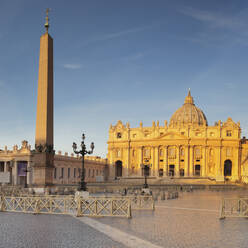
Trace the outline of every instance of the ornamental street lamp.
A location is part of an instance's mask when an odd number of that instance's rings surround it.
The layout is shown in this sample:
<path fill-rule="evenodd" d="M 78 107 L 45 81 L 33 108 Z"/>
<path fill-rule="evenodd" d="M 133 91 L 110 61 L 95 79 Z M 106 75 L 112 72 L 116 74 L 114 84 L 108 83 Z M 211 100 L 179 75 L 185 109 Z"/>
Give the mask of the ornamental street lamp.
<path fill-rule="evenodd" d="M 144 184 L 144 188 L 149 188 L 147 181 L 147 176 L 149 176 L 149 171 L 150 167 L 152 167 L 151 163 L 150 165 L 148 164 L 142 164 L 140 165 L 143 171 L 145 181 Z"/>
<path fill-rule="evenodd" d="M 82 135 L 81 150 L 79 151 L 77 151 L 77 145 L 74 141 L 72 147 L 75 154 L 81 154 L 82 156 L 82 164 L 81 179 L 79 189 L 79 191 L 86 191 L 85 173 L 84 164 L 84 156 L 87 154 L 92 154 L 94 149 L 94 144 L 92 141 L 90 148 L 91 146 L 91 150 L 89 151 L 86 150 L 86 147 L 84 142 L 85 138 L 85 136 L 83 133 Z"/>

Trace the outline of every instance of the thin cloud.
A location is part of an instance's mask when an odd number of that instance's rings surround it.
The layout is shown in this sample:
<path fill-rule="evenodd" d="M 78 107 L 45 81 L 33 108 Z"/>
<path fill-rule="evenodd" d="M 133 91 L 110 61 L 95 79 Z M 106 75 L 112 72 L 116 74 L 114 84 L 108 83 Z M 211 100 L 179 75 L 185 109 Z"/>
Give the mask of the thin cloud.
<path fill-rule="evenodd" d="M 145 54 L 141 52 L 128 56 L 121 58 L 126 61 L 133 61 L 141 59 L 145 56 Z"/>
<path fill-rule="evenodd" d="M 151 26 L 151 25 L 147 26 L 141 27 L 129 29 L 114 33 L 108 34 L 106 34 L 102 36 L 97 38 L 96 40 L 107 40 L 116 38 L 128 35 L 128 34 L 137 33 L 145 30 L 152 27 Z"/>
<path fill-rule="evenodd" d="M 105 34 L 100 35 L 88 40 L 87 42 L 83 43 L 83 45 L 87 45 L 93 43 L 101 41 L 105 41 L 114 39 L 124 37 L 128 35 L 138 33 L 146 30 L 153 27 L 156 24 L 151 24 L 153 25 L 150 25 L 139 27 L 128 29 L 117 32 Z"/>
<path fill-rule="evenodd" d="M 73 70 L 82 68 L 82 65 L 80 64 L 64 64 L 63 67 L 67 69 L 73 69 Z"/>
<path fill-rule="evenodd" d="M 233 18 L 230 17 L 217 14 L 217 13 L 199 10 L 188 7 L 183 7 L 185 8 L 182 8 L 178 11 L 185 15 L 194 18 L 194 19 L 205 23 L 209 25 L 214 28 L 225 28 L 233 30 L 239 29 L 245 27 L 245 23 L 241 20 L 237 18 L 233 17 Z"/>

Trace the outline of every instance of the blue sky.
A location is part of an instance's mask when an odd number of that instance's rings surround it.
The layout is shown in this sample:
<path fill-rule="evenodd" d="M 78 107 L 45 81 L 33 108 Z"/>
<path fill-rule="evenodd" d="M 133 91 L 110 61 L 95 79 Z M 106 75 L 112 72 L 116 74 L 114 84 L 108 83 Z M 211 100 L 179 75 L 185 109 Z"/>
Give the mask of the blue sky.
<path fill-rule="evenodd" d="M 106 156 L 109 125 L 121 120 L 125 123 L 129 121 L 132 127 L 138 127 L 141 120 L 147 126 L 151 126 L 153 120 L 168 121 L 174 112 L 182 105 L 189 87 L 196 103 L 204 112 L 210 125 L 219 120 L 225 121 L 230 115 L 235 122 L 240 121 L 244 136 L 248 133 L 247 97 L 248 87 L 247 83 L 248 33 L 248 2 L 244 0 L 220 0 L 216 1 L 194 0 L 183 1 L 149 0 L 75 0 L 71 1 L 61 0 L 38 1 L 30 0 L 0 0 L 0 92 L 1 140 L 0 147 L 18 145 L 25 139 L 34 145 L 38 72 L 39 38 L 44 33 L 45 11 L 47 7 L 51 8 L 49 33 L 54 39 L 54 107 L 55 149 L 71 153 L 72 141 L 80 142 L 82 132 L 86 132 L 86 143 L 95 142 L 95 155 Z"/>

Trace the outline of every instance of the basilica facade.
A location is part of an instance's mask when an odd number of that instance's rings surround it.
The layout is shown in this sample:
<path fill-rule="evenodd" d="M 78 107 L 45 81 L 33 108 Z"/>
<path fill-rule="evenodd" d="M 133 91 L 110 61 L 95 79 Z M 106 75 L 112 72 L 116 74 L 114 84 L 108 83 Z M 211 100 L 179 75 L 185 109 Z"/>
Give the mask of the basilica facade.
<path fill-rule="evenodd" d="M 125 125 L 119 120 L 115 126 L 110 125 L 108 144 L 108 161 L 113 167 L 113 177 L 139 177 L 143 175 L 143 168 L 148 168 L 150 176 L 158 178 L 163 177 L 208 178 L 221 182 L 228 180 L 235 182 L 241 181 L 247 183 L 248 169 L 248 163 L 247 159 L 248 151 L 248 143 L 245 138 L 241 139 L 241 128 L 239 122 L 235 123 L 230 117 L 224 122 L 218 121 L 213 126 L 209 126 L 205 115 L 202 110 L 195 106 L 193 98 L 189 91 L 182 106 L 173 114 L 169 122 L 165 121 L 163 125 L 153 122 L 152 127 L 144 127 L 141 121 L 139 128 L 130 128 L 129 122 Z"/>

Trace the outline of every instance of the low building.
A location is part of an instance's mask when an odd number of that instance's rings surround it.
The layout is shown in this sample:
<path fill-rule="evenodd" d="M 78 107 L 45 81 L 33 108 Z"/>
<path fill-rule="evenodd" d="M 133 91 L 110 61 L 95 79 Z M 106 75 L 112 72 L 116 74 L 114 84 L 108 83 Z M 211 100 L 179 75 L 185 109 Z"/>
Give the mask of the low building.
<path fill-rule="evenodd" d="M 23 141 L 20 149 L 16 144 L 11 151 L 5 146 L 5 150 L 0 150 L 0 180 L 4 176 L 7 185 L 23 185 L 23 187 L 26 183 L 29 187 L 33 185 L 33 168 L 34 162 L 33 162 L 35 154 L 31 149 L 31 147 L 27 141 Z M 73 152 L 70 156 L 66 152 L 63 156 L 60 151 L 54 155 L 53 183 L 55 185 L 74 185 L 79 184 L 81 178 L 82 160 L 81 156 L 74 156 Z M 85 182 L 91 182 L 102 181 L 107 180 L 108 168 L 107 159 L 103 159 L 99 157 L 95 156 L 85 156 Z"/>

